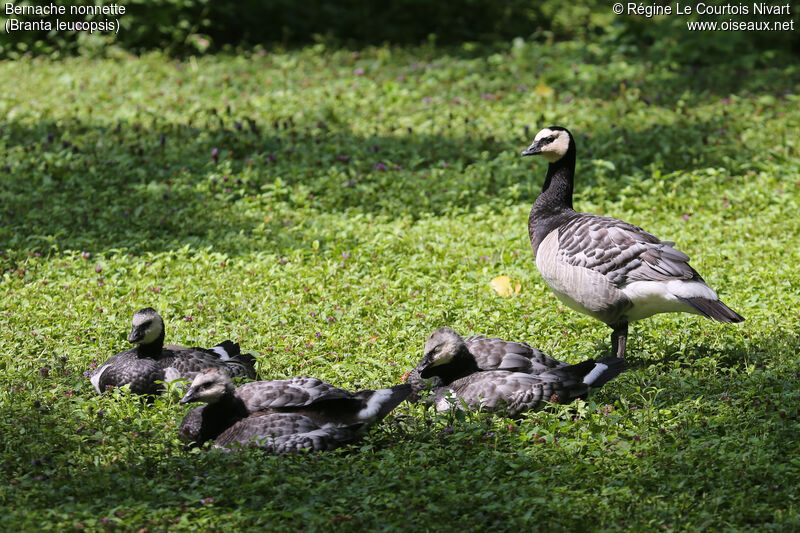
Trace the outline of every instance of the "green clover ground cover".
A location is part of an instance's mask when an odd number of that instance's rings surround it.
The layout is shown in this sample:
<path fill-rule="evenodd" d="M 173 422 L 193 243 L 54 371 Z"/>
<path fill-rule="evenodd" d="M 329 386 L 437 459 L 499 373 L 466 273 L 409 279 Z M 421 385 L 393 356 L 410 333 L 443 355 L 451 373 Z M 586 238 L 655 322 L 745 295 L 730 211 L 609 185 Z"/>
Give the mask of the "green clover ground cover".
<path fill-rule="evenodd" d="M 320 46 L 292 52 L 170 60 L 158 55 L 102 60 L 0 62 L 0 201 L 0 504 L 3 530 L 296 530 L 642 530 L 797 529 L 798 515 L 800 343 L 800 169 L 798 143 L 800 73 L 796 65 L 691 70 L 576 43 L 542 45 L 519 42 L 493 51 L 378 48 L 335 53 Z M 257 366 L 265 379 L 309 374 L 352 389 L 390 386 L 418 361 L 425 337 L 437 326 L 528 341 L 555 356 L 573 362 L 607 353 L 609 329 L 558 304 L 535 270 L 526 231 L 527 213 L 544 179 L 545 165 L 518 157 L 539 127 L 567 125 L 579 141 L 575 207 L 623 218 L 677 243 L 723 300 L 748 320 L 730 327 L 687 315 L 663 315 L 636 324 L 629 341 L 630 370 L 585 402 L 532 414 L 517 422 L 478 414 L 436 415 L 419 406 L 402 406 L 358 445 L 331 453 L 285 457 L 184 450 L 175 430 L 185 412 L 176 390 L 150 403 L 119 390 L 97 397 L 84 374 L 108 356 L 125 348 L 130 317 L 137 308 L 153 305 L 166 318 L 168 342 L 208 346 L 228 337 L 259 353 Z M 500 298 L 488 283 L 501 274 L 521 283 L 520 294 Z"/>

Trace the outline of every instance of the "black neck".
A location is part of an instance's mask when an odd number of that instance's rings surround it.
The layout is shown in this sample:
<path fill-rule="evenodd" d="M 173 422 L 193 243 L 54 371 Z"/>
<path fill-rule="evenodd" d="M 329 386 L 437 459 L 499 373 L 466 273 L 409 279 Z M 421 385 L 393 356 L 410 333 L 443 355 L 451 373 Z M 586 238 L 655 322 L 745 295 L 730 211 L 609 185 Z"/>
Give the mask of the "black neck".
<path fill-rule="evenodd" d="M 559 211 L 566 209 L 572 209 L 573 184 L 576 160 L 576 150 L 572 140 L 567 153 L 559 160 L 549 164 L 547 175 L 541 194 L 537 198 L 534 204 L 534 211 L 546 212 Z"/>
<path fill-rule="evenodd" d="M 243 401 L 232 392 L 227 392 L 218 401 L 212 404 L 208 404 L 203 411 L 201 432 L 201 441 L 216 439 L 220 434 L 237 422 L 245 418 L 249 415 L 248 411 Z"/>
<path fill-rule="evenodd" d="M 576 160 L 576 151 L 574 142 L 570 140 L 570 145 L 566 154 L 556 162 L 550 163 L 542 191 L 535 201 L 531 210 L 529 218 L 529 233 L 534 253 L 536 254 L 540 243 L 562 220 L 566 216 L 574 212 L 572 205 L 573 185 Z"/>
<path fill-rule="evenodd" d="M 231 419 L 239 420 L 246 417 L 249 413 L 242 399 L 237 396 L 232 392 L 226 392 L 218 401 L 208 406 L 206 410 L 224 414 L 226 418 Z"/>
<path fill-rule="evenodd" d="M 455 355 L 451 361 L 443 365 L 431 368 L 431 375 L 441 377 L 443 385 L 447 385 L 461 378 L 476 372 L 480 370 L 475 359 L 469 352 L 465 345 Z"/>
<path fill-rule="evenodd" d="M 156 358 L 160 358 L 162 354 L 164 344 L 165 334 L 163 327 L 162 330 L 158 338 L 151 342 L 146 344 L 138 344 L 135 348 L 139 357 Z"/>

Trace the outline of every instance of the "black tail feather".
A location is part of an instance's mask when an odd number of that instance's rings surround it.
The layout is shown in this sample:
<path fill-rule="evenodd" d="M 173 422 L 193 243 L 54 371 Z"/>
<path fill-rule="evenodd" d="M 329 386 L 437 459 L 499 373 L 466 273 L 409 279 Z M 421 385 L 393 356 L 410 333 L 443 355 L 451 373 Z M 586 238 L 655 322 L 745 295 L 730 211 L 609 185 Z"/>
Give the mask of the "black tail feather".
<path fill-rule="evenodd" d="M 215 344 L 215 348 L 221 348 L 227 353 L 228 357 L 234 357 L 240 354 L 241 352 L 239 344 L 230 340 L 226 340 L 216 345 Z"/>
<path fill-rule="evenodd" d="M 256 362 L 256 358 L 252 354 L 248 352 L 242 352 L 234 358 L 239 361 L 243 364 L 254 367 Z"/>
<path fill-rule="evenodd" d="M 589 359 L 573 365 L 557 368 L 538 375 L 542 378 L 549 378 L 554 377 L 565 383 L 571 382 L 576 383 L 582 383 L 592 388 L 598 388 L 619 375 L 626 367 L 624 359 L 613 357 L 607 357 L 599 360 Z M 606 367 L 598 367 L 598 363 L 603 365 Z"/>
<path fill-rule="evenodd" d="M 256 358 L 248 352 L 241 352 L 241 353 L 225 362 L 232 377 L 243 377 L 251 379 L 259 379 L 255 368 Z"/>
<path fill-rule="evenodd" d="M 681 300 L 689 305 L 704 317 L 716 320 L 725 323 L 738 323 L 744 321 L 745 319 L 722 302 L 716 299 L 716 301 L 698 297 L 692 298 L 681 298 Z"/>

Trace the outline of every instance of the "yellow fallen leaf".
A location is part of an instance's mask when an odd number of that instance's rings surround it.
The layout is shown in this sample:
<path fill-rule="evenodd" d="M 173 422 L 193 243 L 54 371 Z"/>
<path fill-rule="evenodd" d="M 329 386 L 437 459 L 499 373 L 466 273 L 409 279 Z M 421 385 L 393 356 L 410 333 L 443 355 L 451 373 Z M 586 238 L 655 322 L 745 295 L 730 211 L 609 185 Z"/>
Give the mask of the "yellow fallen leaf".
<path fill-rule="evenodd" d="M 535 89 L 536 94 L 543 97 L 549 97 L 553 95 L 554 91 L 551 87 L 542 82 L 540 82 Z"/>
<path fill-rule="evenodd" d="M 510 279 L 506 274 L 493 278 L 490 282 L 491 287 L 501 296 L 508 297 L 514 294 L 518 294 L 521 289 L 521 282 Z"/>

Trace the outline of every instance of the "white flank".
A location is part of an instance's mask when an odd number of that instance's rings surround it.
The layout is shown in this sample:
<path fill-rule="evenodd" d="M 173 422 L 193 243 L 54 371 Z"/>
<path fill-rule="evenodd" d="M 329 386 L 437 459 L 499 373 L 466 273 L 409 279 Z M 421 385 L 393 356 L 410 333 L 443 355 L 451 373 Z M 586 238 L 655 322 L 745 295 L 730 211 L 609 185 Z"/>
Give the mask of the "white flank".
<path fill-rule="evenodd" d="M 181 376 L 179 371 L 172 367 L 165 368 L 164 382 L 170 382 L 180 378 Z"/>
<path fill-rule="evenodd" d="M 217 353 L 222 361 L 226 361 L 232 359 L 225 349 L 221 346 L 216 346 L 210 349 L 214 352 Z"/>
<path fill-rule="evenodd" d="M 583 383 L 590 386 L 608 369 L 608 365 L 601 363 L 596 363 L 594 369 L 585 376 L 583 380 Z"/>
<path fill-rule="evenodd" d="M 392 389 L 382 389 L 374 392 L 367 402 L 367 405 L 358 412 L 357 417 L 358 420 L 369 420 L 378 414 L 384 402 L 392 396 Z"/>
<path fill-rule="evenodd" d="M 95 373 L 91 376 L 90 381 L 94 387 L 98 394 L 102 394 L 103 391 L 101 391 L 99 386 L 100 380 L 103 374 L 110 366 L 104 365 L 95 371 Z"/>
<path fill-rule="evenodd" d="M 454 400 L 456 396 L 453 390 L 449 390 L 447 394 L 446 394 L 436 402 L 436 411 L 446 411 L 452 408 L 454 404 Z"/>
<path fill-rule="evenodd" d="M 633 321 L 643 319 L 658 313 L 671 312 L 685 312 L 698 314 L 696 310 L 678 298 L 702 298 L 714 301 L 719 300 L 715 291 L 702 282 L 695 281 L 671 280 L 669 281 L 635 281 L 624 287 L 622 291 L 632 302 L 633 306 L 627 313 L 628 320 Z"/>
<path fill-rule="evenodd" d="M 586 268 L 572 265 L 558 260 L 559 244 L 559 229 L 550 232 L 540 244 L 536 253 L 536 265 L 542 277 L 558 298 L 570 308 L 593 317 L 601 321 L 607 322 L 609 305 L 625 298 L 623 293 L 609 282 L 605 276 L 599 272 Z"/>

